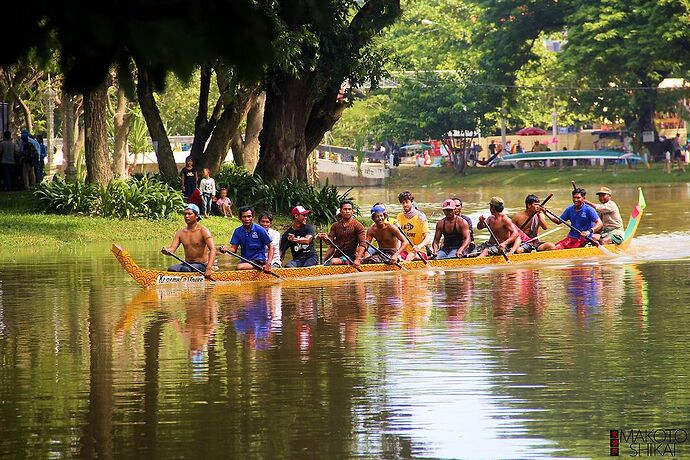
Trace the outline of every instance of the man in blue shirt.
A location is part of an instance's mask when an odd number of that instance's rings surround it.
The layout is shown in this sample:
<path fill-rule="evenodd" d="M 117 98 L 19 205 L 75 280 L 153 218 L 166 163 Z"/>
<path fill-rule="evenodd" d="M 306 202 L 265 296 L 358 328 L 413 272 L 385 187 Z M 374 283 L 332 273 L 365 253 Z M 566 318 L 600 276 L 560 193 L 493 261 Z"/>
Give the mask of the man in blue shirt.
<path fill-rule="evenodd" d="M 570 221 L 571 225 L 578 231 L 572 229 L 564 239 L 556 243 L 556 249 L 568 249 L 581 247 L 588 241 L 587 238 L 594 239 L 594 234 L 600 231 L 602 227 L 602 223 L 595 210 L 591 207 L 585 204 L 586 191 L 581 188 L 575 188 L 572 192 L 572 198 L 573 204 L 565 209 L 559 218 L 554 217 L 546 213 L 550 220 L 559 225 L 565 221 Z"/>
<path fill-rule="evenodd" d="M 225 252 L 230 251 L 235 253 L 240 246 L 242 257 L 264 267 L 264 272 L 271 272 L 271 266 L 270 262 L 273 258 L 274 248 L 271 239 L 265 229 L 259 225 L 253 222 L 254 216 L 254 212 L 252 208 L 248 206 L 244 206 L 239 209 L 239 213 L 242 226 L 235 229 L 231 238 L 229 248 L 225 246 L 220 247 L 221 252 Z M 247 262 L 241 262 L 235 267 L 239 270 L 248 270 L 258 268 Z"/>

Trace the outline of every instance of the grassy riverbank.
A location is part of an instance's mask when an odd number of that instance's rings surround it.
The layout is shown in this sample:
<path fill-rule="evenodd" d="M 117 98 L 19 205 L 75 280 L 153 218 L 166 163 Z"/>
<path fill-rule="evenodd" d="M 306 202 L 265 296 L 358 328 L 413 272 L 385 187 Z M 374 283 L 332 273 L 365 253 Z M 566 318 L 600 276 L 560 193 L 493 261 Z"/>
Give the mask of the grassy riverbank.
<path fill-rule="evenodd" d="M 27 248 L 33 246 L 44 248 L 52 246 L 58 248 L 79 244 L 99 242 L 155 241 L 169 241 L 177 230 L 185 224 L 181 215 L 169 219 L 157 220 L 136 219 L 122 220 L 83 216 L 47 214 L 41 213 L 35 205 L 35 197 L 27 192 L 13 192 L 0 194 L 0 220 L 2 227 L 0 234 L 0 254 L 7 255 L 17 248 Z M 215 216 L 202 220 L 202 224 L 209 228 L 218 241 L 226 242 L 234 229 L 240 224 L 239 219 L 228 219 Z"/>
<path fill-rule="evenodd" d="M 466 176 L 459 175 L 449 168 L 411 167 L 401 167 L 394 171 L 388 185 L 396 189 L 413 188 L 424 186 L 430 187 L 475 186 L 504 186 L 508 185 L 525 186 L 542 186 L 546 184 L 569 184 L 571 180 L 584 187 L 591 186 L 625 184 L 643 185 L 652 184 L 674 184 L 690 182 L 690 168 L 686 168 L 686 172 L 675 170 L 670 174 L 664 174 L 662 165 L 656 164 L 649 169 L 641 166 L 636 169 L 630 169 L 626 167 L 610 168 L 606 171 L 602 171 L 601 167 L 581 168 L 568 168 L 560 170 L 556 168 L 519 169 L 513 168 L 474 168 L 469 170 Z"/>

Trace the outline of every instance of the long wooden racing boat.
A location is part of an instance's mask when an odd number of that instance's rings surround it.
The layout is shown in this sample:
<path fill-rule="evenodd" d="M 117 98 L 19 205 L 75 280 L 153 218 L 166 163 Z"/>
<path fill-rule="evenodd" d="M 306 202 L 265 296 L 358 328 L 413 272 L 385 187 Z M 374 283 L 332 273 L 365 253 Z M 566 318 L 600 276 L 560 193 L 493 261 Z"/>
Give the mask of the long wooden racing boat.
<path fill-rule="evenodd" d="M 120 263 L 135 281 L 145 287 L 161 284 L 180 283 L 195 283 L 208 281 L 223 282 L 239 282 L 274 281 L 278 278 L 257 270 L 219 271 L 213 273 L 210 280 L 197 273 L 183 273 L 143 268 L 136 263 L 129 253 L 117 244 L 113 244 L 111 250 Z M 509 259 L 512 264 L 522 264 L 548 260 L 570 260 L 598 258 L 624 253 L 628 248 L 636 232 L 646 204 L 640 188 L 638 203 L 632 211 L 625 233 L 624 240 L 620 245 L 610 244 L 599 247 L 591 246 L 581 248 L 510 255 Z M 338 275 L 350 275 L 358 273 L 353 266 L 318 266 L 299 268 L 283 268 L 273 269 L 274 273 L 285 279 L 309 278 Z M 502 256 L 489 256 L 491 257 L 459 258 L 428 261 L 428 267 L 440 269 L 455 269 L 504 265 L 508 263 Z M 384 264 L 362 264 L 361 269 L 363 273 L 400 271 L 399 266 Z M 422 261 L 413 261 L 401 263 L 406 270 L 423 270 L 428 268 Z"/>

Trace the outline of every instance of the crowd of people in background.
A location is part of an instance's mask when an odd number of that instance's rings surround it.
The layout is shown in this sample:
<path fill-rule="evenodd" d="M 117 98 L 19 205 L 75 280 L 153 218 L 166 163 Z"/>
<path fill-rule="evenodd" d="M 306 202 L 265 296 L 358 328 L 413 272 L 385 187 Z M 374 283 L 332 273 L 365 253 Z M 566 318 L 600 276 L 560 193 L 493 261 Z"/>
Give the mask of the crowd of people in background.
<path fill-rule="evenodd" d="M 0 146 L 0 186 L 3 191 L 32 190 L 43 180 L 45 160 L 47 156 L 47 150 L 41 135 L 33 136 L 26 129 L 22 129 L 19 138 L 13 141 L 11 131 L 5 131 Z"/>

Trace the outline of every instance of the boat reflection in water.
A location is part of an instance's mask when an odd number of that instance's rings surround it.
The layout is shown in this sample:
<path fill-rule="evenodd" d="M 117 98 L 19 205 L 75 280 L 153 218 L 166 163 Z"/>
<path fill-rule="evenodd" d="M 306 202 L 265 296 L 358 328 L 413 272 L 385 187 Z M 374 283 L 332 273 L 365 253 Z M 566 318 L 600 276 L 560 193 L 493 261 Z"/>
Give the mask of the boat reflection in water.
<path fill-rule="evenodd" d="M 517 409 L 515 403 L 539 412 L 548 425 L 563 426 L 569 419 L 548 395 L 561 389 L 562 376 L 580 372 L 588 364 L 582 347 L 603 334 L 610 340 L 623 342 L 631 314 L 646 328 L 646 282 L 639 268 L 629 265 L 582 266 L 534 270 L 518 268 L 484 273 L 456 271 L 357 277 L 243 286 L 218 284 L 212 286 L 162 287 L 142 291 L 126 306 L 114 328 L 124 355 L 135 353 L 143 341 L 145 354 L 143 364 L 134 359 L 127 366 L 144 366 L 143 429 L 151 437 L 166 415 L 160 409 L 161 401 L 174 391 L 176 417 L 232 426 L 238 435 L 217 444 L 246 456 L 276 456 L 286 445 L 246 441 L 256 436 L 255 428 L 273 433 L 269 438 L 289 440 L 292 451 L 327 458 L 331 449 L 356 455 L 375 452 L 378 457 L 403 450 L 410 455 L 458 456 L 460 452 L 494 452 L 521 457 L 536 446 L 548 453 L 558 435 L 524 421 L 531 417 Z M 458 450 L 455 428 L 458 412 L 467 414 L 459 428 L 476 435 L 475 451 Z M 137 448 L 139 453 L 163 453 L 154 438 Z M 586 388 L 571 382 L 569 386 L 581 396 Z M 198 407 L 190 401 L 215 402 L 207 407 Z"/>

